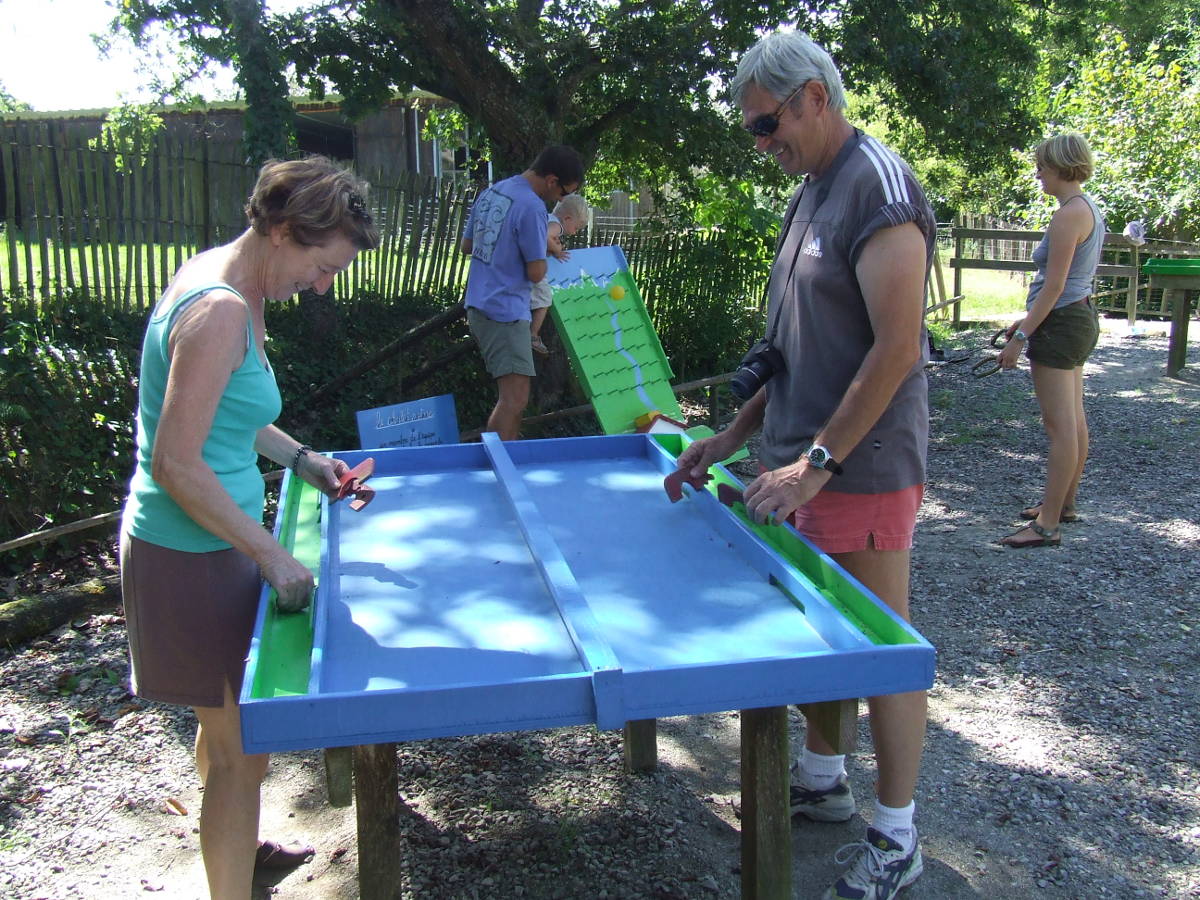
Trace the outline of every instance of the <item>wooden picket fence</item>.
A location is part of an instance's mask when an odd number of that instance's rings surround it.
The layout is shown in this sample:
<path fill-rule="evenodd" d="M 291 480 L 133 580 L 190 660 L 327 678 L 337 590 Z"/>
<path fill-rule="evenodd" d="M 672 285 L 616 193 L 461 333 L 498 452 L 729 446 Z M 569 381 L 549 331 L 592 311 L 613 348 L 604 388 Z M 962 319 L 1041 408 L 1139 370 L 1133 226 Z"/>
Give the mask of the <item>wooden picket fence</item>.
<path fill-rule="evenodd" d="M 118 152 L 111 146 L 96 148 L 64 131 L 20 132 L 0 123 L 0 290 L 14 310 L 54 311 L 72 297 L 83 296 L 110 309 L 141 310 L 152 305 L 181 263 L 199 250 L 231 240 L 246 226 L 243 206 L 256 178 L 255 168 L 239 161 L 211 158 L 209 143 L 160 135 L 153 149 L 118 169 Z M 382 242 L 378 252 L 362 254 L 335 282 L 336 297 L 344 302 L 367 290 L 389 298 L 429 293 L 465 281 L 466 259 L 455 249 L 474 189 L 461 183 L 408 173 L 375 179 L 370 195 L 371 210 L 380 226 Z"/>

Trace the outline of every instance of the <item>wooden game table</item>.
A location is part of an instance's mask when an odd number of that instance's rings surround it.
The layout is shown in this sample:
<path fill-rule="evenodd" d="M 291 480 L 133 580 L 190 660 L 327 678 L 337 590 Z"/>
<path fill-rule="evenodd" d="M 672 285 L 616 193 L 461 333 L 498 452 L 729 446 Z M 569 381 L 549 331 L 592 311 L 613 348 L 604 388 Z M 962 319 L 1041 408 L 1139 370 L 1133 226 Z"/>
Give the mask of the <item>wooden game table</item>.
<path fill-rule="evenodd" d="M 916 631 L 790 527 L 751 525 L 741 504 L 725 507 L 716 497 L 720 483 L 741 485 L 719 466 L 710 485 L 672 504 L 662 486 L 687 438 L 677 435 L 623 435 L 505 443 L 488 433 L 482 443 L 334 453 L 352 466 L 373 455 L 375 498 L 359 512 L 328 501 L 301 481 L 285 478 L 276 529 L 278 538 L 317 573 L 315 602 L 304 613 L 280 614 L 264 590 L 240 700 L 246 752 L 352 747 L 358 829 L 361 897 L 391 897 L 398 880 L 400 804 L 395 742 L 428 738 L 592 724 L 601 729 L 625 728 L 629 768 L 653 766 L 655 718 L 741 709 L 743 897 L 792 897 L 786 705 L 819 703 L 834 731 L 852 732 L 858 697 L 927 689 L 933 683 L 934 650 Z"/>

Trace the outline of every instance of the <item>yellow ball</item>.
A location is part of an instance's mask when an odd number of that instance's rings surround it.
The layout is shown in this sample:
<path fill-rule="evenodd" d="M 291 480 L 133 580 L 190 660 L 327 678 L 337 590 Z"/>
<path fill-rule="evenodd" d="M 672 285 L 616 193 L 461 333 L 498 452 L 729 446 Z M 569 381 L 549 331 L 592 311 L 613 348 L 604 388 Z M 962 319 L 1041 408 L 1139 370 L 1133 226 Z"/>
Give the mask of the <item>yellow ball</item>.
<path fill-rule="evenodd" d="M 625 295 L 625 289 L 619 285 L 612 285 L 609 289 L 610 296 L 615 300 L 621 300 Z"/>

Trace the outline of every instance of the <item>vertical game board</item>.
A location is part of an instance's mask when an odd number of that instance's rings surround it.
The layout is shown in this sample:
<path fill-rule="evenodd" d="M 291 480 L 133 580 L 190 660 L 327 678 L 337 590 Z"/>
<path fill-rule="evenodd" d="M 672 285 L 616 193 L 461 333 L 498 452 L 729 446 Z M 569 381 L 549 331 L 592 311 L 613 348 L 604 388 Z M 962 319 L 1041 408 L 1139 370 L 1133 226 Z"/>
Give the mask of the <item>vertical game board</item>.
<path fill-rule="evenodd" d="M 554 292 L 551 314 L 566 347 L 573 368 L 606 434 L 633 433 L 637 417 L 655 411 L 679 420 L 683 416 L 671 385 L 672 371 L 620 247 L 608 246 L 572 250 L 566 263 L 549 258 L 547 278 Z"/>

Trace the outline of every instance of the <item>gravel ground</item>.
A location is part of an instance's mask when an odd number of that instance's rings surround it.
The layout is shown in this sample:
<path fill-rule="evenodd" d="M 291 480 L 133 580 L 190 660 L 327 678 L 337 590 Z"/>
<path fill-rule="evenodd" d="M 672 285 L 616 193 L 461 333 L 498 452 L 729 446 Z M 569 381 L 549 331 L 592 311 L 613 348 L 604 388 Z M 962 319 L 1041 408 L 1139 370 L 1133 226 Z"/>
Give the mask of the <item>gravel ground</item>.
<path fill-rule="evenodd" d="M 1093 444 L 1077 524 L 1066 526 L 1061 549 L 1006 551 L 994 541 L 1015 527 L 1017 510 L 1039 497 L 1045 448 L 1027 371 L 976 380 L 968 372 L 990 332 L 980 329 L 955 336 L 947 355 L 971 357 L 930 371 L 933 423 L 929 483 L 913 559 L 915 623 L 940 652 L 917 810 L 927 873 L 905 895 L 912 898 L 1200 897 L 1200 714 L 1197 710 L 1200 497 L 1194 489 L 1200 470 L 1200 359 L 1177 380 L 1162 377 L 1167 341 L 1160 333 L 1132 339 L 1120 323 L 1108 323 L 1099 349 L 1085 371 Z M 400 750 L 401 791 L 413 813 L 402 821 L 406 873 L 397 895 L 406 898 L 727 898 L 738 897 L 737 713 L 661 721 L 659 769 L 654 775 L 624 776 L 619 735 L 583 728 L 406 744 Z M 0 651 L 0 896 L 25 898 L 204 897 L 196 828 L 200 797 L 189 756 L 194 726 L 188 713 L 130 697 L 123 618 L 113 610 L 97 612 L 25 646 Z M 353 811 L 327 807 L 317 753 L 275 756 L 264 790 L 264 835 L 305 837 L 319 847 L 313 862 L 256 888 L 255 897 L 348 898 L 357 895 Z M 833 876 L 832 852 L 862 835 L 859 818 L 846 825 L 797 824 L 794 848 L 796 897 L 816 897 Z M 870 797 L 874 763 L 864 717 L 850 778 L 860 799 Z"/>

